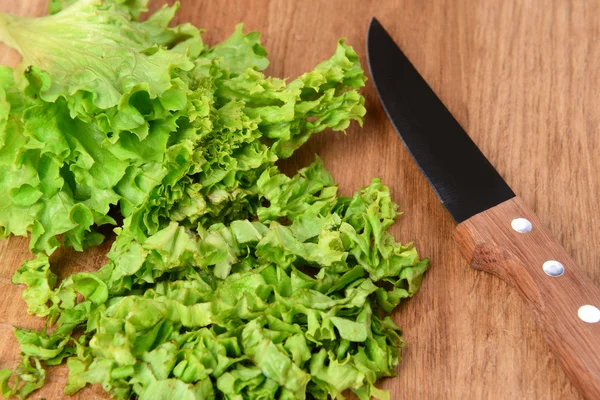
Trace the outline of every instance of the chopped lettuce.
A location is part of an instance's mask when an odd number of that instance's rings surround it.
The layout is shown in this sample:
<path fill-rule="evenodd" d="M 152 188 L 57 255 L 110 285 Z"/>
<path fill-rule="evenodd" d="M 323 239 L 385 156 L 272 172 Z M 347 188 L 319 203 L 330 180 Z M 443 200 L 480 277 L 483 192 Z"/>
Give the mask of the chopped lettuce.
<path fill-rule="evenodd" d="M 410 245 L 398 244 L 388 230 L 399 214 L 387 188 L 377 178 L 351 197 L 338 197 L 336 184 L 319 159 L 292 178 L 280 173 L 275 162 L 290 155 L 313 135 L 326 129 L 345 130 L 353 120 L 362 123 L 364 99 L 357 90 L 366 82 L 355 51 L 342 40 L 331 58 L 291 82 L 263 75 L 268 63 L 258 32 L 244 33 L 241 24 L 226 41 L 211 47 L 202 42 L 200 30 L 189 24 L 169 26 L 179 6 L 165 6 L 142 22 L 139 17 L 146 7 L 147 0 L 52 0 L 47 17 L 31 18 L 0 14 L 0 39 L 23 54 L 23 61 L 15 70 L 0 66 L 0 235 L 30 235 L 30 247 L 35 256 L 16 272 L 12 282 L 25 285 L 23 297 L 31 314 L 46 318 L 46 330 L 15 329 L 23 360 L 14 371 L 0 370 L 1 395 L 25 397 L 44 384 L 44 365 L 68 364 L 69 371 L 65 394 L 72 394 L 89 384 L 99 383 L 114 398 L 166 399 L 179 398 L 275 399 L 340 398 L 349 389 L 361 399 L 390 397 L 374 385 L 379 378 L 394 375 L 400 356 L 401 332 L 388 315 L 401 301 L 416 294 L 429 263 Z M 61 245 L 81 251 L 105 240 L 97 227 L 112 224 L 116 236 L 105 265 L 95 272 L 76 273 L 60 281 L 51 270 L 49 255 Z"/>

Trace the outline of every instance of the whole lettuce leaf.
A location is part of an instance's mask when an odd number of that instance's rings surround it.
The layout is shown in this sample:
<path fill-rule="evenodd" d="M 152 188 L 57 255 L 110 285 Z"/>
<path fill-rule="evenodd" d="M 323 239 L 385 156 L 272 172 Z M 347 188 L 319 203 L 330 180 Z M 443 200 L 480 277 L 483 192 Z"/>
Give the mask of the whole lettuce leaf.
<path fill-rule="evenodd" d="M 22 53 L 23 61 L 17 69 L 0 68 L 0 235 L 30 235 L 30 247 L 35 256 L 14 273 L 13 283 L 26 285 L 23 295 L 31 314 L 46 318 L 46 330 L 15 329 L 23 361 L 14 371 L 0 370 L 1 395 L 24 397 L 44 384 L 44 365 L 68 364 L 69 374 L 65 394 L 72 394 L 89 384 L 98 383 L 115 398 L 167 399 L 180 398 L 275 399 L 340 398 L 349 389 L 361 399 L 390 397 L 374 385 L 379 378 L 394 375 L 402 344 L 401 332 L 388 315 L 402 300 L 415 295 L 428 264 L 411 245 L 400 245 L 387 231 L 399 214 L 387 188 L 377 179 L 351 197 L 338 197 L 336 184 L 319 159 L 292 178 L 280 173 L 275 161 L 288 157 L 312 135 L 326 129 L 345 130 L 353 120 L 362 123 L 364 99 L 357 91 L 366 81 L 355 51 L 341 39 L 333 56 L 291 82 L 263 75 L 268 63 L 258 32 L 244 33 L 240 24 L 226 41 L 211 47 L 202 42 L 200 30 L 189 24 L 169 26 L 179 6 L 163 7 L 144 21 L 139 20 L 148 0 L 52 0 L 46 17 L 29 18 L 0 14 L 0 39 Z M 97 227 L 112 224 L 116 235 L 106 262 L 98 271 L 73 274 L 59 282 L 52 270 L 48 256 L 61 245 L 81 251 L 105 240 Z"/>
<path fill-rule="evenodd" d="M 258 72 L 269 64 L 258 33 L 243 34 L 241 24 L 229 39 L 211 48 L 202 43 L 199 30 L 188 24 L 168 27 L 179 5 L 162 8 L 142 23 L 136 18 L 145 7 L 145 1 L 83 0 L 59 3 L 62 9 L 52 16 L 29 18 L 0 14 L 0 38 L 24 54 L 21 66 L 15 71 L 16 83 L 5 68 L 1 71 L 7 83 L 0 98 L 3 136 L 10 132 L 10 141 L 0 140 L 0 193 L 8 193 L 0 209 L 0 228 L 3 234 L 31 235 L 31 250 L 50 253 L 60 245 L 57 236 L 64 235 L 63 244 L 79 250 L 99 243 L 104 239 L 95 229 L 102 224 L 116 224 L 107 214 L 117 206 L 124 217 L 132 217 L 131 227 L 139 238 L 160 228 L 173 219 L 189 225 L 247 217 L 255 209 L 256 181 L 264 169 L 271 167 L 278 158 L 287 157 L 312 134 L 328 128 L 345 129 L 352 119 L 360 121 L 365 112 L 363 98 L 356 91 L 365 81 L 355 52 L 341 41 L 333 57 L 289 84 Z"/>

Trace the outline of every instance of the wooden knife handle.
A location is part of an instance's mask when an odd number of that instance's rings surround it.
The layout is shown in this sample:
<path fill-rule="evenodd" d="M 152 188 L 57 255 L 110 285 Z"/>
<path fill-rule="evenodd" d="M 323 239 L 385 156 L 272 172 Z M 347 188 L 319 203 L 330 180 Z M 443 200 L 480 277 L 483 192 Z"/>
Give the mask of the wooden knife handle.
<path fill-rule="evenodd" d="M 475 269 L 483 270 L 498 276 L 517 287 L 533 312 L 547 342 L 572 382 L 588 400 L 600 399 L 600 322 L 595 322 L 600 308 L 600 291 L 575 263 L 565 250 L 524 203 L 516 197 L 472 217 L 459 224 L 454 235 L 463 255 Z M 560 275 L 561 264 L 565 271 Z"/>

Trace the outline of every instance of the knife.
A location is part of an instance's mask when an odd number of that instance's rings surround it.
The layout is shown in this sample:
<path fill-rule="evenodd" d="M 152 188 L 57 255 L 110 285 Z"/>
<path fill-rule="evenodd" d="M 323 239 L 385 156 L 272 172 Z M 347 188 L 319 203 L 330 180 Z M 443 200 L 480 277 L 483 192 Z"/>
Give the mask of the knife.
<path fill-rule="evenodd" d="M 524 202 L 518 197 L 473 142 L 377 20 L 373 17 L 367 35 L 367 55 L 370 72 L 379 97 L 388 116 L 397 132 L 445 207 L 457 223 L 454 238 L 462 254 L 474 268 L 494 274 L 517 288 L 532 311 L 546 341 L 572 382 L 587 399 L 600 399 L 600 292 Z"/>

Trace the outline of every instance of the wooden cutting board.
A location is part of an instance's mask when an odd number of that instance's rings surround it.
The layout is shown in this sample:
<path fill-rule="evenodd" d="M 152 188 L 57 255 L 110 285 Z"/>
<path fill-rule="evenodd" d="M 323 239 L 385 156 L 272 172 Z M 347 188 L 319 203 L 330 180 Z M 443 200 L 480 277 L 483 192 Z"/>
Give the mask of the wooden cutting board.
<path fill-rule="evenodd" d="M 244 21 L 248 29 L 261 31 L 271 59 L 270 75 L 293 78 L 331 55 L 337 39 L 343 36 L 356 48 L 366 69 L 365 34 L 371 15 L 379 19 L 506 180 L 556 236 L 585 271 L 600 286 L 600 28 L 600 2 L 596 0 L 390 0 L 252 1 L 230 0 L 184 0 L 178 22 L 191 22 L 207 29 L 205 40 L 212 44 L 229 36 L 237 22 Z M 406 344 L 398 377 L 383 381 L 382 386 L 392 390 L 392 399 L 580 399 L 552 356 L 516 290 L 494 277 L 470 269 L 451 238 L 454 225 L 388 122 L 370 81 L 364 91 L 368 112 L 363 129 L 353 125 L 345 135 L 328 131 L 313 138 L 283 167 L 290 172 L 309 163 L 317 152 L 339 182 L 342 193 L 349 194 L 378 175 L 392 188 L 393 197 L 406 213 L 392 229 L 401 241 L 414 241 L 421 255 L 431 258 L 431 267 L 417 296 L 400 307 L 393 317 L 405 331 Z M 10 284 L 11 275 L 29 255 L 25 238 L 10 238 L 0 245 L 0 368 L 13 366 L 18 351 L 11 326 L 41 327 L 41 321 L 26 314 L 20 288 Z M 108 244 L 83 254 L 61 250 L 52 256 L 58 276 L 101 266 Z M 34 16 L 44 14 L 47 0 L 0 1 L 0 11 Z M 49 385 L 31 398 L 61 399 L 66 370 L 60 368 L 49 371 Z M 76 397 L 80 399 L 104 398 L 102 390 L 90 387 Z M 0 63 L 14 65 L 19 58 L 0 46 Z"/>

